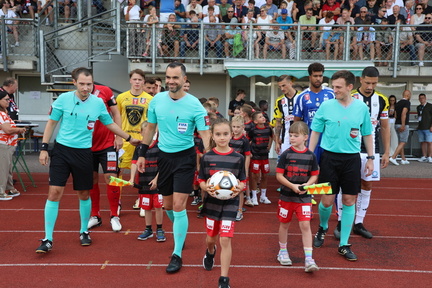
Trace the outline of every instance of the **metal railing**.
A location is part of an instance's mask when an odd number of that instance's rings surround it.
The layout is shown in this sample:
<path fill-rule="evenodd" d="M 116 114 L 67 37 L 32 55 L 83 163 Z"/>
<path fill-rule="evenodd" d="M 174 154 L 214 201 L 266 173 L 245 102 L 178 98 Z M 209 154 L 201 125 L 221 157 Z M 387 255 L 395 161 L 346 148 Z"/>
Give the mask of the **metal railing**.
<path fill-rule="evenodd" d="M 417 26 L 407 25 L 332 25 L 331 30 L 321 30 L 323 25 L 313 25 L 303 26 L 299 24 L 268 24 L 268 30 L 259 29 L 259 24 L 229 24 L 224 28 L 225 23 L 194 23 L 174 22 L 153 24 L 149 26 L 142 22 L 127 22 L 127 56 L 134 62 L 150 62 L 154 73 L 156 63 L 174 60 L 195 63 L 201 68 L 210 61 L 220 63 L 225 59 L 264 61 L 303 61 L 307 60 L 348 62 L 368 60 L 374 62 L 376 66 L 385 66 L 392 70 L 394 78 L 401 65 L 428 65 L 432 63 L 432 49 L 426 48 L 423 59 L 419 60 L 420 45 L 416 40 L 416 33 L 429 38 L 429 31 L 414 31 Z M 209 44 L 209 35 L 220 38 Z M 169 29 L 166 24 L 175 27 Z M 285 31 L 281 28 L 290 28 Z"/>

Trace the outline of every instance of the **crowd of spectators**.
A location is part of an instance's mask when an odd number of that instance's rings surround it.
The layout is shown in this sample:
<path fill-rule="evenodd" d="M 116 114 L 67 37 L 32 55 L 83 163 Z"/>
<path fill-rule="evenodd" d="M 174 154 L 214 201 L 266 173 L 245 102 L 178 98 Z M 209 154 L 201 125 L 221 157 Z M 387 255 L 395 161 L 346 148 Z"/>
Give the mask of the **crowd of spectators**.
<path fill-rule="evenodd" d="M 253 58 L 267 58 L 269 52 L 277 53 L 278 58 L 294 58 L 296 49 L 296 27 L 289 24 L 301 23 L 302 51 L 308 52 L 325 51 L 326 59 L 342 60 L 346 41 L 349 41 L 350 59 L 357 60 L 370 60 L 375 62 L 377 66 L 388 66 L 392 58 L 395 38 L 396 26 L 384 26 L 401 24 L 400 43 L 401 52 L 407 52 L 412 65 L 424 66 L 424 56 L 427 49 L 432 46 L 432 27 L 426 26 L 432 19 L 432 7 L 428 5 L 428 0 L 419 0 L 418 4 L 413 0 L 267 0 L 169 0 L 163 5 L 173 5 L 172 10 L 169 14 L 174 14 L 175 21 L 183 25 L 166 26 L 161 23 L 155 23 L 159 29 L 164 29 L 159 40 L 165 48 L 159 56 L 172 57 L 184 57 L 187 50 L 196 50 L 198 47 L 185 38 L 190 36 L 189 30 L 200 29 L 193 22 L 212 23 L 205 26 L 205 55 L 209 55 L 209 51 L 213 50 L 213 56 L 219 58 L 244 57 L 252 53 Z M 157 1 L 142 0 L 136 4 L 140 10 L 140 19 L 143 19 L 153 5 L 162 5 Z M 167 37 L 163 35 L 173 34 L 173 29 L 179 30 L 174 37 Z M 257 23 L 252 32 L 249 28 L 249 23 Z M 355 26 L 350 27 L 350 34 L 346 33 L 348 23 Z M 196 35 L 195 40 L 199 41 L 200 33 L 190 32 Z M 149 57 L 149 52 L 137 56 Z M 274 28 L 271 24 L 284 24 Z M 417 27 L 407 26 L 403 24 L 419 26 Z M 128 0 L 130 5 L 135 0 Z M 143 27 L 149 24 L 144 22 Z M 251 46 L 248 41 L 253 41 Z M 350 39 L 346 39 L 348 34 Z"/>

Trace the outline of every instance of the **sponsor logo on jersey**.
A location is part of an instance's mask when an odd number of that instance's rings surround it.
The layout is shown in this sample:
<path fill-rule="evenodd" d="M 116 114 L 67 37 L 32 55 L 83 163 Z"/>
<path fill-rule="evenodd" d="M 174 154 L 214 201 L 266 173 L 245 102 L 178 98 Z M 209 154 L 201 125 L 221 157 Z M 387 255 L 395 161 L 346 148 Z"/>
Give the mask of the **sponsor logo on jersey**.
<path fill-rule="evenodd" d="M 90 130 L 94 129 L 95 123 L 95 121 L 89 120 L 87 125 L 87 129 Z"/>
<path fill-rule="evenodd" d="M 206 126 L 210 126 L 210 117 L 208 116 L 206 116 L 204 117 L 205 123 Z"/>
<path fill-rule="evenodd" d="M 132 104 L 135 105 L 139 104 L 138 103 L 138 100 L 140 99 L 137 98 L 133 98 L 132 100 Z"/>
<path fill-rule="evenodd" d="M 359 97 L 358 93 L 356 93 L 352 95 L 354 98 L 359 99 Z"/>
<path fill-rule="evenodd" d="M 308 104 L 312 104 L 312 101 L 309 100 L 305 103 Z"/>
<path fill-rule="evenodd" d="M 139 124 L 144 114 L 144 107 L 136 106 L 127 106 L 126 109 L 126 113 L 129 124 L 134 126 Z M 137 101 L 139 100 L 137 99 L 136 99 Z"/>
<path fill-rule="evenodd" d="M 350 135 L 351 138 L 354 138 L 358 137 L 359 133 L 359 129 L 355 128 L 351 128 Z"/>
<path fill-rule="evenodd" d="M 146 98 L 140 98 L 140 103 L 142 104 L 146 104 L 147 100 Z"/>
<path fill-rule="evenodd" d="M 310 95 L 309 94 L 305 94 L 304 97 L 304 99 L 307 100 L 305 101 L 310 100 Z"/>
<path fill-rule="evenodd" d="M 283 98 L 281 100 L 282 105 L 286 105 L 286 100 L 287 99 Z"/>

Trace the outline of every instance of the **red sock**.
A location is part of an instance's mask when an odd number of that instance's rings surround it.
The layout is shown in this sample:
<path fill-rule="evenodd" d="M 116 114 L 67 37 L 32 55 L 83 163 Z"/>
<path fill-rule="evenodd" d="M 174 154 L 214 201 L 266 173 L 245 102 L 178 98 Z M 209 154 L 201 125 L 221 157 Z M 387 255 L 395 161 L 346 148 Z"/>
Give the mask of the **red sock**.
<path fill-rule="evenodd" d="M 111 214 L 111 217 L 116 216 L 118 216 L 118 212 L 117 214 L 119 204 L 120 194 L 120 187 L 115 186 L 107 185 L 107 195 L 109 202 Z"/>
<path fill-rule="evenodd" d="M 92 207 L 91 212 L 91 216 L 96 216 L 100 217 L 100 191 L 99 186 L 98 184 L 94 184 L 92 189 L 90 191 L 90 195 Z"/>

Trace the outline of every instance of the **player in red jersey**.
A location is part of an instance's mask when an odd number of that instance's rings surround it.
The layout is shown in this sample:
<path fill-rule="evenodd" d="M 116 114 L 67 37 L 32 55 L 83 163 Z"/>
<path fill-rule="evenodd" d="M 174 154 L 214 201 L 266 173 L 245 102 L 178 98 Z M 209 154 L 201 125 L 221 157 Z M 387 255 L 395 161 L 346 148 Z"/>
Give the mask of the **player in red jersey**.
<path fill-rule="evenodd" d="M 109 200 L 112 230 L 116 232 L 120 231 L 122 227 L 120 223 L 118 212 L 120 193 L 120 187 L 108 185 L 110 176 L 116 177 L 118 172 L 118 158 L 117 151 L 122 148 L 123 142 L 121 138 L 117 137 L 103 125 L 100 121 L 96 121 L 94 131 L 92 143 L 93 161 L 93 187 L 90 191 L 90 195 L 92 202 L 92 210 L 88 225 L 88 229 L 101 225 L 102 223 L 100 212 L 100 191 L 98 177 L 99 164 L 102 166 L 105 181 L 107 185 L 107 195 Z M 103 100 L 109 113 L 111 114 L 115 123 L 121 127 L 121 116 L 114 96 L 112 90 L 108 87 L 101 85 L 94 85 L 92 93 Z"/>

